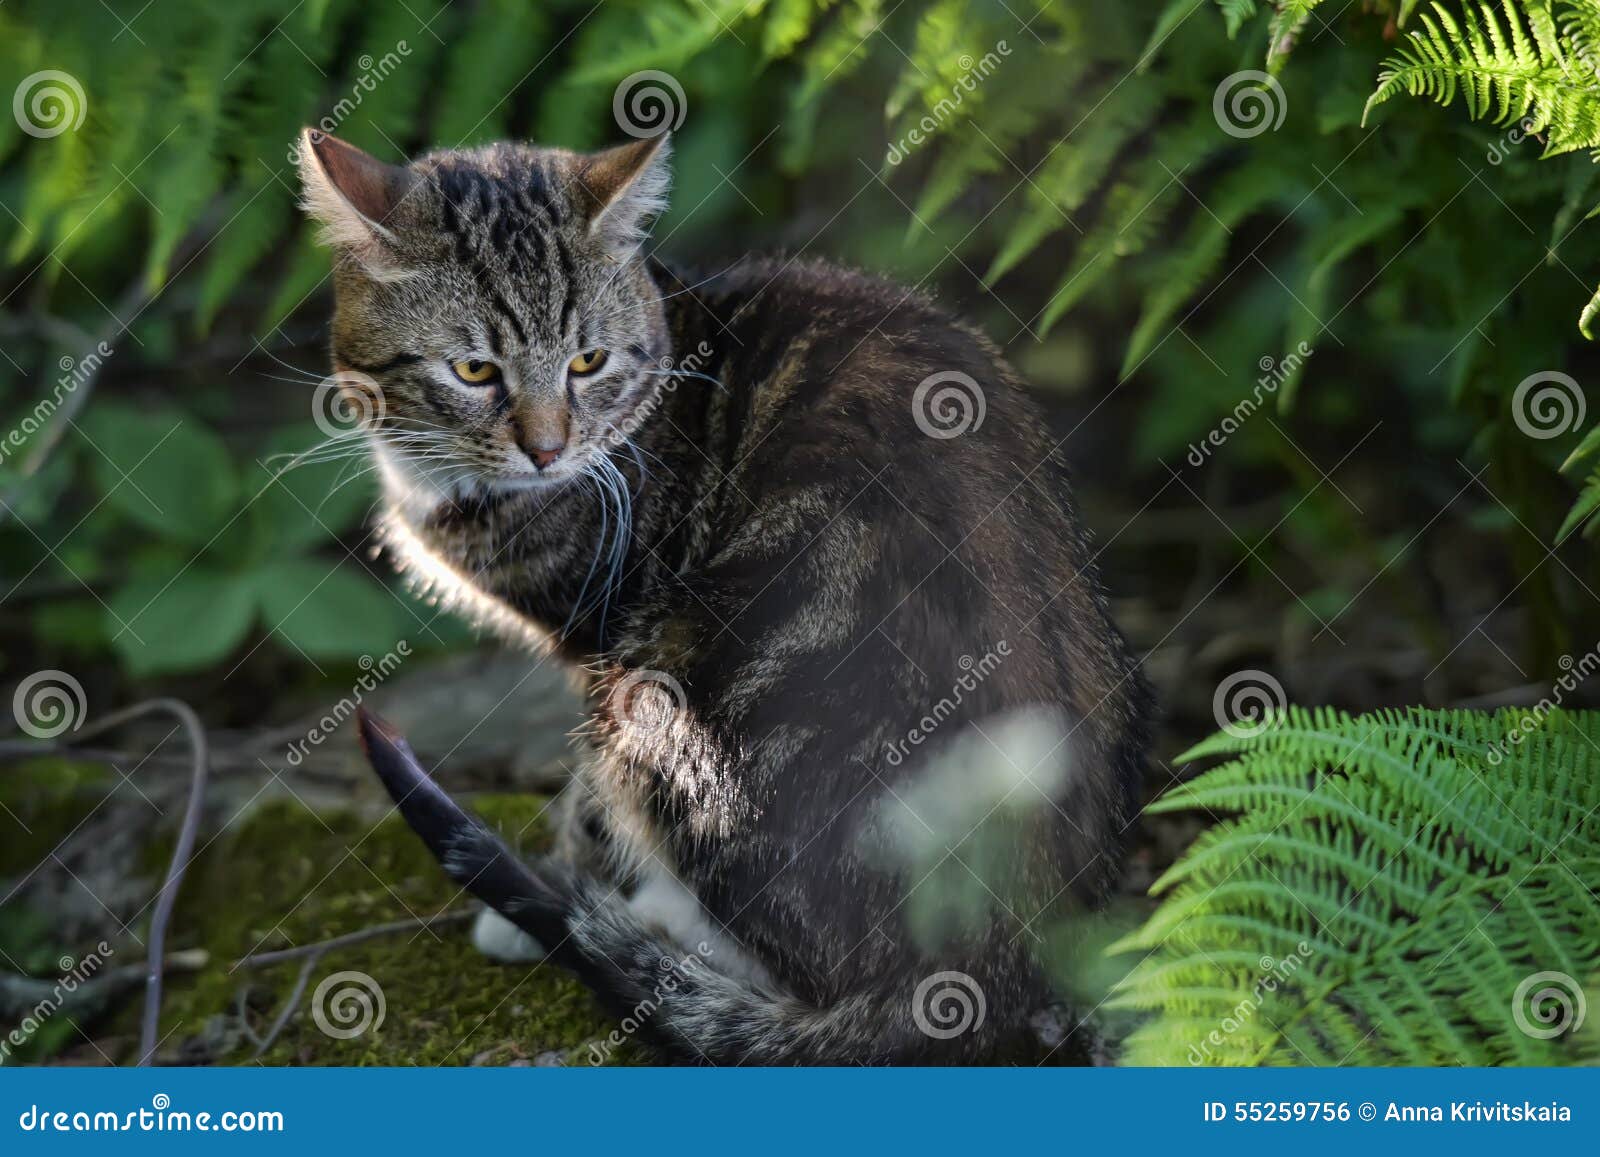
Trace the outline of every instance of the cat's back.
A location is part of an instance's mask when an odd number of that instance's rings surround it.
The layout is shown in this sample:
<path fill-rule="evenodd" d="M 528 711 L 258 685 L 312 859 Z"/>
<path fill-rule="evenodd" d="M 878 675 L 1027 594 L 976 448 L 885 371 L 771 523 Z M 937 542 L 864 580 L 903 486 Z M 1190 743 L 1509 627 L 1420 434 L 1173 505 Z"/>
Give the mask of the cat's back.
<path fill-rule="evenodd" d="M 864 762 L 894 779 L 909 735 L 941 704 L 941 742 L 969 723 L 1034 703 L 1060 705 L 1096 756 L 1109 813 L 1121 815 L 1136 777 L 1149 703 L 1142 677 L 1111 617 L 1071 494 L 1064 454 L 1025 385 L 991 340 L 914 289 L 824 262 L 767 257 L 749 259 L 711 276 L 681 274 L 672 294 L 679 352 L 702 350 L 701 362 L 723 385 L 710 406 L 716 498 L 701 506 L 711 520 L 702 597 L 717 616 L 715 641 L 698 656 L 697 676 L 731 675 L 724 717 L 757 740 L 807 724 L 828 762 Z"/>

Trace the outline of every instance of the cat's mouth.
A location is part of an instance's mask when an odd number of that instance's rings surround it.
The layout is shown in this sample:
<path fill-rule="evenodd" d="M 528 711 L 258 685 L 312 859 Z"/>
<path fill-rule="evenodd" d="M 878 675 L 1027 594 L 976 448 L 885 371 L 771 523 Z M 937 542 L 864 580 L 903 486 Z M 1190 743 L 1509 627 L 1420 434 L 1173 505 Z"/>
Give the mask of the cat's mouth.
<path fill-rule="evenodd" d="M 489 490 L 518 491 L 553 489 L 569 483 L 583 475 L 584 471 L 582 463 L 576 459 L 558 462 L 542 470 L 530 469 L 506 469 L 493 474 L 480 475 L 481 486 Z"/>

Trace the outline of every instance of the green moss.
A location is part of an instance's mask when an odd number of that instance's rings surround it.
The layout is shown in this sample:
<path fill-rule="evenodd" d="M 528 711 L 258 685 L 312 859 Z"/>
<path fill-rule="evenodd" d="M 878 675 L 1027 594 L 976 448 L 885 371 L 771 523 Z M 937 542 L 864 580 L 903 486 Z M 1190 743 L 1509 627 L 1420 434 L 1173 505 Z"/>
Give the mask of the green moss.
<path fill-rule="evenodd" d="M 257 1032 L 265 1032 L 305 965 L 299 958 L 266 968 L 235 969 L 232 964 L 244 955 L 303 945 L 380 924 L 467 907 L 471 900 L 450 882 L 404 823 L 394 816 L 374 826 L 353 814 L 316 814 L 291 799 L 266 806 L 203 852 L 186 879 L 173 924 L 172 947 L 206 947 L 213 963 L 196 976 L 175 978 L 163 1003 L 162 1032 L 175 1040 L 203 1040 L 216 1051 L 218 1017 L 232 1012 L 244 988 Z M 466 923 L 437 928 L 389 935 L 329 952 L 317 961 L 296 1014 L 261 1060 L 270 1064 L 389 1065 L 506 1064 L 580 1046 L 614 1027 L 585 989 L 562 970 L 550 965 L 497 965 L 471 947 Z M 313 1014 L 317 985 L 341 971 L 365 973 L 381 993 L 382 1022 L 347 1040 L 324 1033 Z M 477 811 L 524 851 L 537 851 L 549 841 L 542 823 L 546 800 L 524 796 L 479 799 Z M 245 1040 L 219 1059 L 248 1061 L 255 1048 Z M 353 1024 L 334 1015 L 338 1003 L 322 1002 L 334 1030 Z M 572 1061 L 584 1064 L 589 1050 L 579 1049 Z"/>
<path fill-rule="evenodd" d="M 204 948 L 210 963 L 197 973 L 169 975 L 161 1013 L 162 1055 L 190 1062 L 250 1063 L 256 1047 L 233 1028 L 242 991 L 253 1030 L 265 1034 L 301 973 L 303 958 L 265 967 L 235 968 L 241 956 L 310 944 L 377 925 L 472 908 L 473 901 L 447 879 L 417 838 L 396 815 L 375 825 L 355 813 L 315 813 L 292 798 L 261 804 L 204 846 L 185 877 L 170 929 L 168 951 Z M 588 1064 L 586 1042 L 605 1037 L 615 1027 L 583 986 L 554 965 L 495 965 L 471 947 L 467 921 L 387 935 L 325 953 L 314 965 L 296 1012 L 261 1061 L 268 1064 L 385 1065 L 502 1065 L 572 1048 L 571 1064 Z M 25 799 L 27 834 L 12 832 L 0 860 L 0 871 L 26 870 L 77 824 L 99 793 L 81 790 L 80 764 L 66 770 L 54 765 L 7 784 L 14 811 Z M 317 985 L 337 972 L 363 972 L 381 993 L 382 1022 L 342 1040 L 323 1032 L 313 1014 Z M 478 799 L 475 808 L 514 845 L 529 853 L 548 846 L 544 798 L 520 796 Z M 92 1033 L 119 1063 L 133 1059 L 141 1003 L 137 993 Z M 41 914 L 12 907 L 5 922 L 49 968 L 57 949 Z M 166 833 L 146 850 L 145 870 L 153 886 L 165 872 L 173 835 Z M 643 1060 L 642 1048 L 626 1044 L 611 1057 L 612 1064 Z M 333 1029 L 344 1025 L 325 1001 Z M 149 911 L 134 922 L 143 936 Z M 130 940 L 118 952 L 140 952 Z"/>

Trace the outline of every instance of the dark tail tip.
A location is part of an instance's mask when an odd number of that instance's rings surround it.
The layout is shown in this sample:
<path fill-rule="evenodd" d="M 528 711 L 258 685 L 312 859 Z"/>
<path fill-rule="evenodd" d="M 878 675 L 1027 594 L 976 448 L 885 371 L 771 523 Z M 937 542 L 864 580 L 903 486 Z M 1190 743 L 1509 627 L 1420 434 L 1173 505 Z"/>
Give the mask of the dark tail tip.
<path fill-rule="evenodd" d="M 565 918 L 570 900 L 528 869 L 484 824 L 457 804 L 424 769 L 400 731 L 377 716 L 359 707 L 357 715 L 361 739 L 366 756 L 407 823 L 454 880 L 531 933 L 550 949 L 553 958 L 566 959 L 554 948 L 567 937 Z"/>

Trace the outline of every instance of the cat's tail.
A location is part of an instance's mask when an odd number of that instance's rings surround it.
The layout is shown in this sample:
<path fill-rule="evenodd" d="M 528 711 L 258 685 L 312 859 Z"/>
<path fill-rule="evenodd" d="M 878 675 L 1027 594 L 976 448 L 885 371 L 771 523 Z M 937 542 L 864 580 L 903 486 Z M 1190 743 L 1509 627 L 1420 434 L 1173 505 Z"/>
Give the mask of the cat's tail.
<path fill-rule="evenodd" d="M 575 972 L 617 1016 L 638 1026 L 638 1033 L 681 1059 L 723 1065 L 965 1063 L 993 1054 L 1019 1027 L 985 1006 L 983 978 L 954 972 L 943 990 L 927 991 L 929 978 L 911 977 L 899 984 L 866 988 L 823 1008 L 721 967 L 711 946 L 681 946 L 641 921 L 621 899 L 568 868 L 549 862 L 528 866 L 478 819 L 464 810 L 430 778 L 398 731 L 363 710 L 358 719 L 367 756 L 406 820 L 455 881 L 536 939 L 550 960 Z M 952 1015 L 967 1022 L 952 1032 Z"/>

